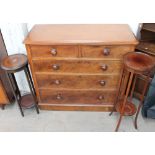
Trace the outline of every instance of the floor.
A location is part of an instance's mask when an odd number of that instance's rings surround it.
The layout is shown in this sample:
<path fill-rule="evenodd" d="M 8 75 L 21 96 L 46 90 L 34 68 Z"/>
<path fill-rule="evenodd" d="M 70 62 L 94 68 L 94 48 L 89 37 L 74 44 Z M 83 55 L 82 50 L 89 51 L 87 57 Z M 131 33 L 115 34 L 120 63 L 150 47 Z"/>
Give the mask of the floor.
<path fill-rule="evenodd" d="M 31 109 L 25 110 L 25 117 L 23 118 L 20 114 L 20 113 L 16 103 L 12 105 L 6 106 L 5 110 L 0 110 L 0 131 L 3 132 L 31 132 L 29 131 L 36 132 L 60 131 L 69 132 L 106 132 L 110 132 L 114 131 L 118 118 L 119 114 L 115 113 L 111 116 L 109 116 L 109 112 L 88 112 L 66 111 L 49 111 L 41 110 L 39 116 L 34 109 Z M 139 116 L 138 123 L 139 129 L 135 131 L 133 124 L 133 117 L 124 117 L 124 118 L 120 127 L 119 131 L 123 132 L 148 131 L 152 132 L 155 131 L 155 120 L 153 119 L 146 119 L 142 118 L 141 113 Z"/>

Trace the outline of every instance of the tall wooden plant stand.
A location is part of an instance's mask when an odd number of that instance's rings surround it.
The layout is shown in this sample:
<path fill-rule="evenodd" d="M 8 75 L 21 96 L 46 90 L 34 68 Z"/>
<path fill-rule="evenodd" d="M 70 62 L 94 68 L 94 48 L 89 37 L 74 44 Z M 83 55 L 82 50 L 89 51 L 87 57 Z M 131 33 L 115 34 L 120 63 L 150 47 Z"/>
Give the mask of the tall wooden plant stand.
<path fill-rule="evenodd" d="M 150 77 L 152 71 L 155 65 L 155 64 L 152 58 L 148 55 L 143 53 L 137 52 L 138 53 L 132 52 L 128 52 L 130 53 L 125 54 L 123 60 L 123 67 L 121 73 L 121 77 L 119 81 L 118 89 L 114 105 L 114 109 L 112 111 L 110 115 L 112 114 L 115 109 L 120 115 L 115 131 L 118 131 L 119 127 L 121 123 L 123 115 L 124 116 L 132 116 L 135 114 L 136 114 L 134 124 L 134 125 L 137 130 L 137 120 L 141 107 L 142 107 L 145 95 L 147 89 L 151 78 Z M 140 102 L 138 106 L 138 108 L 136 108 L 135 104 L 132 102 L 133 94 L 135 87 L 136 81 L 139 76 L 145 79 L 145 82 L 143 90 L 141 95 L 140 96 Z"/>

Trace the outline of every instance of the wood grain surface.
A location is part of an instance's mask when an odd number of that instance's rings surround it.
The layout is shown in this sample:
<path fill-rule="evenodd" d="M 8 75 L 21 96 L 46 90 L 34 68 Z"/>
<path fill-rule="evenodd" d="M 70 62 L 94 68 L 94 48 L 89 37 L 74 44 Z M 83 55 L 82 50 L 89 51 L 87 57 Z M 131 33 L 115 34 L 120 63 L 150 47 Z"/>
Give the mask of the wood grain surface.
<path fill-rule="evenodd" d="M 40 60 L 33 60 L 34 70 L 37 72 L 51 72 L 58 73 L 62 72 L 66 73 L 101 73 L 105 74 L 110 73 L 119 73 L 120 71 L 121 66 L 121 62 L 120 61 L 100 60 L 89 60 L 65 59 L 53 59 L 51 60 L 47 59 L 44 59 Z M 102 68 L 103 66 L 103 70 Z"/>
<path fill-rule="evenodd" d="M 57 104 L 92 104 L 96 104 L 94 105 L 101 104 L 110 103 L 110 104 L 114 102 L 114 99 L 116 92 L 115 90 L 95 90 L 80 90 L 71 89 L 73 90 L 63 89 L 64 90 L 58 89 L 40 89 L 39 92 L 40 92 L 41 100 L 42 103 Z"/>
<path fill-rule="evenodd" d="M 94 45 L 98 44 L 107 45 L 120 44 L 118 45 L 127 44 L 136 44 L 138 43 L 133 34 L 129 26 L 125 24 L 67 24 L 44 24 L 42 25 L 35 25 L 26 38 L 24 42 L 25 44 L 40 45 L 51 45 L 78 44 L 92 44 Z"/>
<path fill-rule="evenodd" d="M 36 73 L 36 77 L 39 89 L 40 88 L 59 88 L 80 89 L 89 89 L 87 88 L 96 89 L 101 89 L 101 90 L 109 88 L 116 88 L 119 77 L 119 75 L 118 74 L 108 75 L 101 75 L 103 74 L 98 75 L 92 74 L 94 75 L 88 74 L 90 75 L 76 75 L 70 74 L 72 75 L 64 74 L 48 74 Z"/>

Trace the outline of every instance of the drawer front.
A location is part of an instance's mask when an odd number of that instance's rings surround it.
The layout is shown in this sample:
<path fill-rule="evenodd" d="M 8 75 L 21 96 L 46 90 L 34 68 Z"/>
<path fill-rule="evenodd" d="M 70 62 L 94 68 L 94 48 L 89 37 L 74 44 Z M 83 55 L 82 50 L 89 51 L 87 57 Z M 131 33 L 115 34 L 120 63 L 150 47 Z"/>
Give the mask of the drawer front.
<path fill-rule="evenodd" d="M 31 52 L 32 58 L 43 57 L 78 57 L 78 46 L 42 46 L 44 45 L 37 46 L 33 46 L 33 45 L 29 48 L 31 48 Z"/>
<path fill-rule="evenodd" d="M 41 102 L 45 103 L 54 104 L 102 104 L 113 103 L 114 101 L 115 96 L 116 92 L 114 91 L 85 91 L 67 90 L 54 90 L 42 89 L 41 88 L 40 93 Z"/>
<path fill-rule="evenodd" d="M 50 60 L 46 59 L 48 60 L 35 60 L 33 61 L 34 69 L 37 72 L 49 72 L 60 73 L 64 72 L 77 73 L 118 73 L 120 72 L 121 62 L 119 61 L 97 60 Z"/>
<path fill-rule="evenodd" d="M 118 59 L 122 58 L 122 57 L 125 53 L 130 52 L 134 50 L 134 47 L 132 46 L 81 46 L 81 50 L 82 50 L 83 57 L 101 58 L 103 57 L 104 58 L 116 58 Z"/>
<path fill-rule="evenodd" d="M 88 89 L 90 88 L 95 89 L 99 89 L 116 88 L 117 86 L 119 76 L 117 75 L 65 75 L 47 74 L 36 74 L 37 81 L 39 88 L 59 88 L 82 89 Z"/>
<path fill-rule="evenodd" d="M 147 53 L 152 53 L 152 56 L 155 52 L 155 46 L 154 42 L 150 43 L 152 42 L 148 42 L 142 41 L 137 45 L 136 49 L 143 51 Z"/>

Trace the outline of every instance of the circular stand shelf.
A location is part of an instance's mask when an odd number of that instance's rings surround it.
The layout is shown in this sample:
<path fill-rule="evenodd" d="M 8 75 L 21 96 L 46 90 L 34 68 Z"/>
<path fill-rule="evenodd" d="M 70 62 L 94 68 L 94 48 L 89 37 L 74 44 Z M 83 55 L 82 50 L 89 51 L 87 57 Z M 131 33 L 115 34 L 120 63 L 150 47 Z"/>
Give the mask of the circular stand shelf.
<path fill-rule="evenodd" d="M 32 95 L 33 94 L 27 94 L 23 96 L 22 95 L 20 102 L 20 103 L 22 107 L 27 109 L 30 108 L 34 107 L 35 105 L 35 101 Z"/>
<path fill-rule="evenodd" d="M 131 116 L 135 114 L 136 112 L 136 107 L 133 103 L 126 101 L 124 110 L 124 114 L 122 115 L 127 116 Z M 121 112 L 123 101 L 120 101 L 116 106 L 116 111 L 120 113 L 121 113 Z"/>

